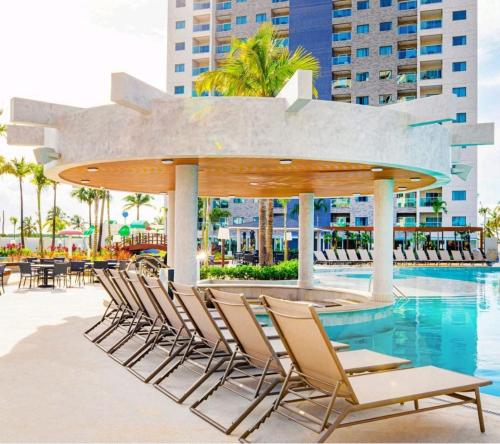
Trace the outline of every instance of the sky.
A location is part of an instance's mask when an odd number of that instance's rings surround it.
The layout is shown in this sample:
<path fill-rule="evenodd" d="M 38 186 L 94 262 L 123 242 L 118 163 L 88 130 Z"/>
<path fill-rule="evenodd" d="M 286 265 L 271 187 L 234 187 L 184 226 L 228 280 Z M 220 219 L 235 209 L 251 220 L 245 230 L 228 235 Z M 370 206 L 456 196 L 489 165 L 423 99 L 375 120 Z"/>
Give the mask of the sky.
<path fill-rule="evenodd" d="M 111 72 L 126 72 L 161 89 L 165 89 L 166 77 L 166 0 L 1 0 L 2 10 L 0 17 L 0 109 L 5 110 L 1 121 L 8 121 L 10 97 L 21 97 L 83 107 L 97 106 L 109 103 Z M 479 0 L 479 122 L 495 121 L 500 135 L 500 0 Z M 493 147 L 480 147 L 479 152 L 479 201 L 484 205 L 494 206 L 500 199 L 500 136 L 497 136 L 497 144 Z M 6 219 L 19 213 L 18 185 L 14 178 L 3 175 L 0 179 L 0 211 L 5 209 Z M 59 192 L 59 205 L 70 215 L 77 214 L 86 215 L 86 208 L 70 197 L 71 186 L 62 185 Z M 0 154 L 7 158 L 23 156 L 33 160 L 31 148 L 8 147 L 2 138 L 0 142 Z M 26 184 L 25 215 L 35 215 L 35 195 L 33 186 Z M 112 201 L 112 218 L 121 220 L 124 193 L 115 192 Z M 142 216 L 152 219 L 158 212 L 164 198 L 156 196 L 156 209 L 144 208 Z M 46 191 L 43 202 L 51 200 L 51 193 Z M 43 210 L 44 214 L 49 209 L 47 204 Z"/>

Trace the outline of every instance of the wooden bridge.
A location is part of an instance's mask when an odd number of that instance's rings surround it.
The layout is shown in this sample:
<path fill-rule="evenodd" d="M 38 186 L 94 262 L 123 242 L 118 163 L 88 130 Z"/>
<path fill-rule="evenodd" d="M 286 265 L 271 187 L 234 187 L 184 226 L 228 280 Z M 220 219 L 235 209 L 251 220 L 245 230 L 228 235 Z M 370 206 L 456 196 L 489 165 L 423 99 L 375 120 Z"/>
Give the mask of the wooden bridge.
<path fill-rule="evenodd" d="M 148 250 L 149 249 L 154 249 L 166 251 L 167 249 L 167 238 L 165 234 L 155 233 L 141 233 L 137 234 L 133 234 L 123 239 L 123 241 L 119 244 L 122 249 L 128 250 L 132 252 Z"/>

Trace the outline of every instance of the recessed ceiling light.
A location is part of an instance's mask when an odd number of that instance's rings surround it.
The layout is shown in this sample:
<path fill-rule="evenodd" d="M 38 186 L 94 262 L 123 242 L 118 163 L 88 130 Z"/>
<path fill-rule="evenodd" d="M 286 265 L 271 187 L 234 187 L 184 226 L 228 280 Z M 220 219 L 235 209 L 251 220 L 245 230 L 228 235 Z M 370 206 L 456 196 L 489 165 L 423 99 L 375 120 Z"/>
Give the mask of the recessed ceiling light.
<path fill-rule="evenodd" d="M 371 168 L 371 171 L 374 172 L 382 172 L 383 170 L 383 168 L 379 167 L 378 167 Z"/>
<path fill-rule="evenodd" d="M 174 161 L 171 159 L 162 159 L 161 162 L 162 164 L 169 165 L 173 164 Z"/>
<path fill-rule="evenodd" d="M 420 182 L 421 180 L 421 178 L 419 177 L 413 177 L 409 180 L 412 182 Z"/>
<path fill-rule="evenodd" d="M 98 171 L 98 168 L 96 167 L 89 167 L 88 166 L 87 171 L 93 173 Z"/>
<path fill-rule="evenodd" d="M 250 182 L 250 185 L 252 186 L 256 186 L 259 184 L 256 182 Z"/>
<path fill-rule="evenodd" d="M 407 187 L 401 187 L 403 186 L 397 188 L 399 189 L 397 190 L 402 191 L 406 191 L 407 189 Z"/>
<path fill-rule="evenodd" d="M 291 159 L 281 159 L 280 162 L 280 164 L 285 165 L 289 165 L 293 162 L 292 161 Z"/>
<path fill-rule="evenodd" d="M 82 184 L 86 184 L 90 183 L 90 180 L 89 179 L 83 179 L 80 181 Z"/>

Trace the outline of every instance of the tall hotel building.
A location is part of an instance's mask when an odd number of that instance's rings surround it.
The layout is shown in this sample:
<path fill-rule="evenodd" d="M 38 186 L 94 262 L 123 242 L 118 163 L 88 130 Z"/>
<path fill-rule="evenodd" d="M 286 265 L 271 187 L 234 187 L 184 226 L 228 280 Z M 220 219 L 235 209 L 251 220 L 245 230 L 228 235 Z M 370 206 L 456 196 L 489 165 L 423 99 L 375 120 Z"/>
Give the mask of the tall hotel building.
<path fill-rule="evenodd" d="M 359 105 L 382 106 L 443 93 L 456 95 L 460 107 L 453 124 L 477 123 L 477 0 L 168 0 L 167 92 L 173 95 L 192 96 L 193 83 L 198 75 L 217 66 L 227 53 L 233 36 L 244 38 L 255 32 L 263 22 L 271 22 L 279 34 L 280 44 L 289 46 L 292 51 L 300 45 L 308 50 L 321 62 L 321 72 L 316 84 L 320 99 L 347 102 Z M 462 169 L 471 170 L 466 181 L 454 174 L 452 181 L 444 187 L 417 193 L 396 194 L 395 199 L 395 224 L 402 226 L 477 226 L 477 147 L 454 148 L 454 161 Z M 330 200 L 327 222 L 332 225 L 372 225 L 372 197 L 346 196 Z M 231 200 L 228 204 L 233 214 L 229 226 L 248 225 L 257 215 L 255 202 L 236 203 Z M 448 213 L 437 217 L 432 208 L 432 201 L 442 199 L 447 203 Z M 322 216 L 319 225 L 326 222 Z"/>

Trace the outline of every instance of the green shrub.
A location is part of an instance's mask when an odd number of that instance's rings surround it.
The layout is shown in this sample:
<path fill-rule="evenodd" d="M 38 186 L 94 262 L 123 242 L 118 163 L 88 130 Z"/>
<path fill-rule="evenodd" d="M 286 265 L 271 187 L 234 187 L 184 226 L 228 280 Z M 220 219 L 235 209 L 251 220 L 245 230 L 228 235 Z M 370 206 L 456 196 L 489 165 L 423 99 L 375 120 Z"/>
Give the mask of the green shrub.
<path fill-rule="evenodd" d="M 289 260 L 291 261 L 282 262 L 276 265 L 266 266 L 239 265 L 234 267 L 223 267 L 214 266 L 202 267 L 200 271 L 200 279 L 211 279 L 220 280 L 224 279 L 247 280 L 293 280 L 298 278 L 298 260 Z"/>

